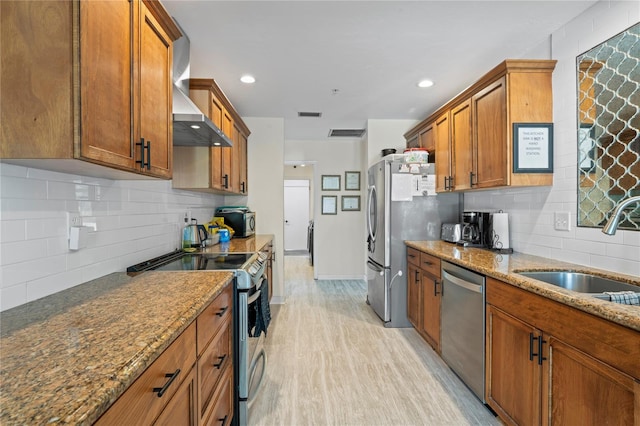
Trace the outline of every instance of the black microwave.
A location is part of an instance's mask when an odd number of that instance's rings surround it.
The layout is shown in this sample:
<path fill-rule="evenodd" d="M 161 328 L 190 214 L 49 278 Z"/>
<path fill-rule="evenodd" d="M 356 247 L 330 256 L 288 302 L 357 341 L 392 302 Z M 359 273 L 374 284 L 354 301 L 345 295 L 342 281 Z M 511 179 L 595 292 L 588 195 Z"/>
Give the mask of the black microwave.
<path fill-rule="evenodd" d="M 229 226 L 234 230 L 234 237 L 241 237 L 239 238 L 249 237 L 255 234 L 255 212 L 252 212 L 247 209 L 243 209 L 237 208 L 233 209 L 229 208 L 220 208 L 216 210 L 215 216 L 224 218 L 224 223 Z"/>

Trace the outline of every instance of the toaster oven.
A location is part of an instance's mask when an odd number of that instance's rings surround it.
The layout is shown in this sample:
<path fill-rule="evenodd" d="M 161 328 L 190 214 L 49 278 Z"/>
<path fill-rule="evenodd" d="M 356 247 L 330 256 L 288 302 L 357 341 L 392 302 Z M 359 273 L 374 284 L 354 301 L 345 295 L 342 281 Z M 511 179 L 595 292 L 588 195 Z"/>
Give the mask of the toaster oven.
<path fill-rule="evenodd" d="M 224 223 L 229 226 L 234 230 L 234 237 L 244 238 L 249 237 L 255 234 L 255 212 L 248 211 L 248 208 L 229 208 L 221 207 L 216 210 L 215 216 L 224 218 Z"/>

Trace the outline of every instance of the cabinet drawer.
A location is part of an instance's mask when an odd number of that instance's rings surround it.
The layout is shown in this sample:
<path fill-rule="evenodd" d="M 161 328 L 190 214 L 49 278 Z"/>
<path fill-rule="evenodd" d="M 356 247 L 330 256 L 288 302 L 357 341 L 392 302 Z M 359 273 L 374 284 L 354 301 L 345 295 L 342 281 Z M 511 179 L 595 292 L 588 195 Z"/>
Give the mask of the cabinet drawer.
<path fill-rule="evenodd" d="M 227 318 L 217 334 L 209 345 L 205 349 L 198 361 L 199 404 L 200 414 L 202 419 L 205 415 L 208 407 L 213 399 L 217 385 L 227 366 L 232 364 L 232 336 L 231 317 Z"/>
<path fill-rule="evenodd" d="M 226 426 L 230 425 L 233 417 L 233 377 L 231 365 L 229 365 L 224 373 L 223 377 L 217 389 L 214 401 L 211 405 L 213 407 L 207 420 L 204 424 Z"/>
<path fill-rule="evenodd" d="M 409 247 L 407 247 L 407 262 L 416 266 L 420 266 L 420 251 L 416 249 Z"/>
<path fill-rule="evenodd" d="M 111 425 L 136 424 L 142 425 L 151 424 L 161 412 L 172 397 L 192 368 L 196 360 L 195 342 L 196 338 L 195 325 L 193 322 L 144 372 L 95 424 L 100 425 Z M 155 389 L 166 387 L 166 391 L 160 397 Z M 171 378 L 166 376 L 175 374 L 175 379 L 170 383 Z"/>
<path fill-rule="evenodd" d="M 420 254 L 420 267 L 424 270 L 437 277 L 440 277 L 441 262 L 439 258 L 422 252 Z"/>
<path fill-rule="evenodd" d="M 196 318 L 197 332 L 197 348 L 198 354 L 201 354 L 209 342 L 217 332 L 226 319 L 231 317 L 233 299 L 232 295 L 233 285 L 229 284 L 203 312 Z"/>

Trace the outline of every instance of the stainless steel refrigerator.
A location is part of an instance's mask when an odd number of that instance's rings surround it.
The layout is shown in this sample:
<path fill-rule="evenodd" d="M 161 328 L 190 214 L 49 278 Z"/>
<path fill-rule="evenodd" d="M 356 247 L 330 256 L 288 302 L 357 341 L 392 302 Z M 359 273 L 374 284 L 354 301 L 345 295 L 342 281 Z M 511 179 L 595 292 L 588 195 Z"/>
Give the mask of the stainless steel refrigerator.
<path fill-rule="evenodd" d="M 425 195 L 424 189 L 428 187 L 428 193 L 434 193 L 428 182 L 435 183 L 435 171 L 434 164 L 410 167 L 404 163 L 404 155 L 389 155 L 368 169 L 367 224 L 368 235 L 367 240 L 368 255 L 367 268 L 368 293 L 367 302 L 381 319 L 386 327 L 411 327 L 407 317 L 406 251 L 405 240 L 439 240 L 442 222 L 459 222 L 461 211 L 461 195 L 451 193 L 432 195 Z"/>

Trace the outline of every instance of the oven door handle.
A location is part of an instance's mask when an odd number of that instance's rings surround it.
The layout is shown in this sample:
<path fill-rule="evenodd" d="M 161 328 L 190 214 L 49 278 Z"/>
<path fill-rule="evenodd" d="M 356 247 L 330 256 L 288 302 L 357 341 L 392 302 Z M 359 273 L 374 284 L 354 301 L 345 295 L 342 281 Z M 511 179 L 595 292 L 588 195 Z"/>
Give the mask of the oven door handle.
<path fill-rule="evenodd" d="M 261 291 L 262 290 L 258 290 L 250 296 L 249 296 L 247 301 L 247 305 L 251 305 L 252 304 L 260 297 Z"/>
<path fill-rule="evenodd" d="M 249 372 L 249 383 L 253 382 L 256 369 L 258 363 L 262 358 L 263 365 L 258 382 L 255 386 L 251 386 L 252 389 L 254 389 L 254 393 L 248 396 L 248 407 L 251 407 L 260 391 L 265 374 L 266 368 L 267 358 L 265 350 L 261 349 L 258 355 L 254 359 L 251 364 Z"/>

